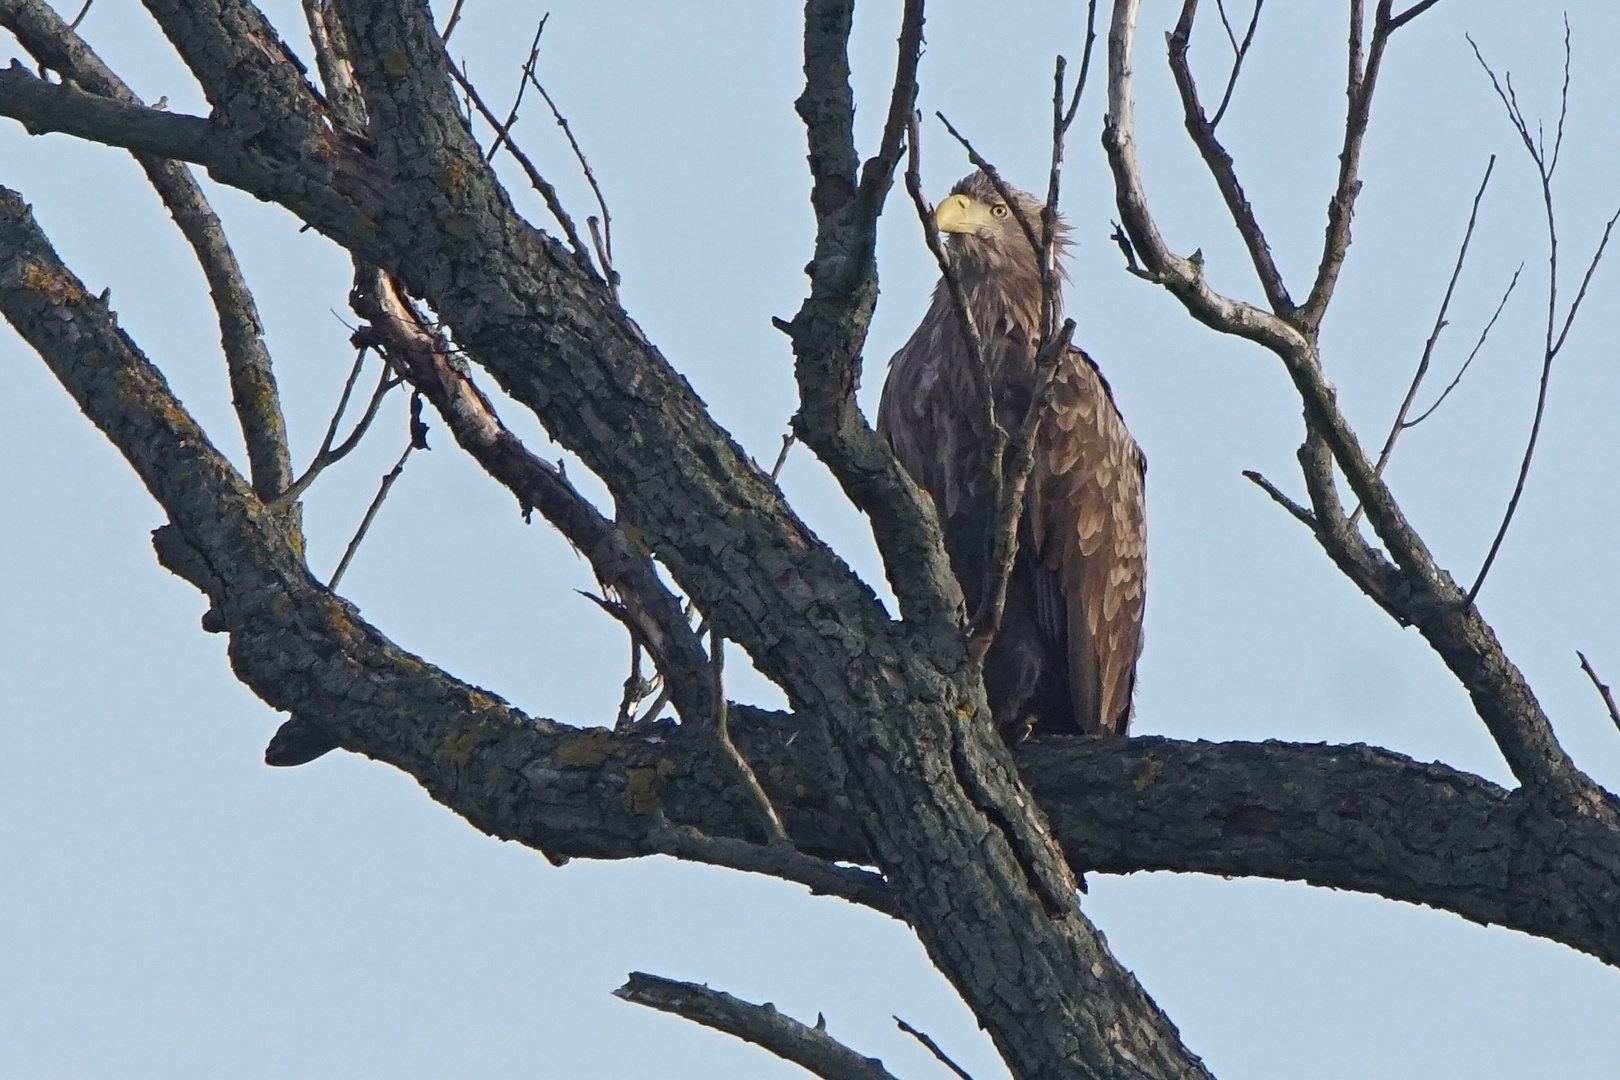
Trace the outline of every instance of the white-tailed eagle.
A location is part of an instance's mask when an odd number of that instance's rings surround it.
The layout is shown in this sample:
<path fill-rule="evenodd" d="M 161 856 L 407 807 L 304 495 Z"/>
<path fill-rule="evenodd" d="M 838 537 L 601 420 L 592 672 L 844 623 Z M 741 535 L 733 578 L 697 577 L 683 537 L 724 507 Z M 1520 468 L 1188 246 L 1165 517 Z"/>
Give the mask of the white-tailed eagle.
<path fill-rule="evenodd" d="M 1035 733 L 1125 734 L 1131 717 L 1136 664 L 1141 650 L 1145 576 L 1144 456 L 1124 425 L 1106 381 L 1088 355 L 1072 347 L 1052 375 L 1052 399 L 1038 432 L 1003 622 L 985 658 L 984 677 L 992 715 L 1011 741 Z M 935 501 L 950 558 L 971 614 L 989 586 L 994 489 L 988 470 L 989 413 L 971 366 L 975 361 L 943 278 L 921 324 L 892 360 L 879 407 L 878 428 L 910 475 Z M 1015 206 L 1008 208 L 985 173 L 976 172 L 959 182 L 934 215 L 977 329 L 1000 426 L 1017 433 L 1034 391 L 1042 293 L 1038 261 L 1015 212 L 1039 235 L 1042 203 L 1027 193 L 1012 191 Z M 1053 265 L 1065 244 L 1060 224 Z"/>

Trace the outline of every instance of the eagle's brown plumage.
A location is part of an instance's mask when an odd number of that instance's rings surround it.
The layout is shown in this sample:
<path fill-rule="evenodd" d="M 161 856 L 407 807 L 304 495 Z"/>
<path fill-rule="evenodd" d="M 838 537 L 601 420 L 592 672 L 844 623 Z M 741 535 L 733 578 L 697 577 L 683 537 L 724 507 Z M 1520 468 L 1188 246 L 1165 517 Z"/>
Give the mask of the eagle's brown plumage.
<path fill-rule="evenodd" d="M 1002 627 L 985 659 L 985 680 L 993 716 L 1010 738 L 1039 733 L 1125 734 L 1129 722 L 1136 664 L 1141 648 L 1145 574 L 1144 457 L 1124 425 L 1105 380 L 1088 356 L 1072 348 L 1053 374 L 1053 400 L 1039 431 Z M 993 491 L 987 469 L 988 413 L 973 376 L 971 353 L 943 279 L 920 326 L 892 360 L 879 407 L 878 427 L 907 471 L 935 499 L 952 563 L 971 613 L 988 586 Z M 1041 297 L 1038 263 L 1023 231 L 982 171 L 963 179 L 935 213 L 982 341 L 999 422 L 1008 432 L 1017 432 L 1033 392 Z M 1015 209 L 1039 233 L 1040 201 L 1015 191 Z"/>

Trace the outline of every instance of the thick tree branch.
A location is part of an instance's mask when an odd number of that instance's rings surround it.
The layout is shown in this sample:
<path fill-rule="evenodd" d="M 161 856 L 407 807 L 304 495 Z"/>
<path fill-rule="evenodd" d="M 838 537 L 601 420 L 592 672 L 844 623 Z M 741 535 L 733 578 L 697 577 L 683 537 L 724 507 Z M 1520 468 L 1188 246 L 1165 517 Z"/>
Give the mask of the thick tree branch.
<path fill-rule="evenodd" d="M 207 119 L 159 110 L 115 100 L 79 89 L 76 85 L 48 83 L 29 72 L 20 62 L 0 71 L 0 114 L 20 121 L 30 134 L 64 133 L 95 142 L 172 159 L 208 164 L 216 150 L 212 124 Z"/>
<path fill-rule="evenodd" d="M 0 308 L 130 461 L 175 522 L 156 537 L 166 563 L 210 594 L 218 627 L 232 632 L 231 656 L 239 675 L 271 704 L 335 734 L 344 746 L 402 768 L 447 806 L 486 831 L 561 856 L 620 858 L 653 853 L 656 809 L 714 836 L 747 837 L 757 826 L 753 809 L 730 798 L 711 766 L 713 751 L 699 729 L 659 725 L 623 733 L 562 728 L 531 718 L 403 653 L 311 581 L 276 522 L 262 513 L 250 489 L 212 449 L 98 301 L 62 268 L 16 197 L 0 196 Z M 1148 868 L 1291 877 L 1425 903 L 1544 936 L 1620 965 L 1620 929 L 1611 914 L 1620 900 L 1620 833 L 1592 818 L 1552 819 L 1538 802 L 1460 773 L 1367 748 L 1054 739 L 1021 746 L 1018 760 L 1076 867 L 1119 872 Z M 733 737 L 758 774 L 798 848 L 829 860 L 872 861 L 860 820 L 844 800 L 836 760 L 803 721 L 732 706 Z"/>
<path fill-rule="evenodd" d="M 596 281 L 554 243 L 516 219 L 459 118 L 437 33 L 423 4 L 338 3 L 370 118 L 367 143 L 355 144 L 321 124 L 319 104 L 253 12 L 211 23 L 200 8 L 151 0 L 150 6 L 215 102 L 216 118 L 251 114 L 279 151 L 267 160 L 259 142 L 224 156 L 213 174 L 286 205 L 426 298 L 463 348 L 609 484 L 620 508 L 723 635 L 747 648 L 758 669 L 784 686 L 794 706 L 826 723 L 849 774 L 846 794 L 868 813 L 875 857 L 934 958 L 976 1007 L 1019 1075 L 1202 1075 L 1170 1027 L 1073 906 L 1073 882 L 989 724 L 961 731 L 962 717 L 984 713 L 959 634 L 942 618 L 923 622 L 901 647 L 875 597 L 783 507 L 778 490 L 707 417 L 701 405 Z M 930 585 L 945 593 L 950 572 L 927 518 L 918 541 L 935 560 Z M 991 941 L 1020 944 L 985 954 Z M 900 475 L 885 449 L 883 468 Z"/>
<path fill-rule="evenodd" d="M 922 0 L 907 0 L 904 6 L 895 78 L 878 154 L 857 175 L 853 95 L 849 80 L 848 41 L 853 19 L 853 0 L 810 0 L 805 9 L 805 88 L 796 104 L 807 131 L 817 229 L 810 294 L 792 320 L 778 324 L 792 339 L 801 406 L 793 419 L 794 434 L 828 465 L 848 497 L 867 515 L 903 616 L 921 623 L 952 620 L 961 597 L 944 552 L 931 501 L 914 485 L 860 411 L 854 398 L 861 374 L 861 354 L 877 296 L 876 225 L 901 156 L 906 126 L 914 110 L 923 20 Z"/>
<path fill-rule="evenodd" d="M 216 216 L 189 170 L 179 162 L 137 151 L 134 155 L 194 251 L 209 284 L 218 318 L 235 408 L 242 428 L 254 489 L 266 500 L 282 494 L 292 482 L 292 468 L 283 412 L 255 301 Z M 83 90 L 126 105 L 145 106 L 57 14 L 39 0 L 0 0 L 0 22 L 37 61 Z"/>
<path fill-rule="evenodd" d="M 633 971 L 625 984 L 613 992 L 621 999 L 670 1013 L 753 1043 L 825 1080 L 895 1080 L 878 1059 L 864 1057 L 830 1037 L 821 1023 L 812 1028 L 777 1011 L 771 1004 L 755 1005 L 704 985 L 678 981 Z"/>

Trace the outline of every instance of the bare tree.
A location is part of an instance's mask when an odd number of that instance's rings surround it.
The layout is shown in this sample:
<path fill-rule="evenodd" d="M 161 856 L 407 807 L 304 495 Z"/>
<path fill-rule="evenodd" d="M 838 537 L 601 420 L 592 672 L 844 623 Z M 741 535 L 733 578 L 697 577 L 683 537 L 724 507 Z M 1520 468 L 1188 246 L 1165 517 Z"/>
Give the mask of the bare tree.
<path fill-rule="evenodd" d="M 908 145 L 914 151 L 924 3 L 906 0 L 881 138 L 872 157 L 857 154 L 849 60 L 853 0 L 806 0 L 802 97 L 817 231 L 804 306 L 780 327 L 794 343 L 799 402 L 792 428 L 869 520 L 898 615 L 802 523 L 769 475 L 730 438 L 621 306 L 605 201 L 582 233 L 497 109 L 452 58 L 426 4 L 412 0 L 304 0 L 318 71 L 307 73 L 252 2 L 146 3 L 209 100 L 206 118 L 146 106 L 42 0 L 0 0 L 0 21 L 37 64 L 0 71 L 0 111 L 34 133 L 61 132 L 133 153 L 195 251 L 213 291 L 248 469 L 223 456 L 110 310 L 60 259 L 17 192 L 0 191 L 0 308 L 169 515 L 153 539 L 159 561 L 208 597 L 204 629 L 227 635 L 235 675 L 286 718 L 265 757 L 294 766 L 338 747 L 394 765 L 476 827 L 558 859 L 666 855 L 789 879 L 905 921 L 981 1022 L 1016 1077 L 1198 1077 L 1209 1073 L 1078 907 L 1081 873 L 1158 869 L 1297 880 L 1431 905 L 1620 962 L 1620 805 L 1564 753 L 1542 708 L 1475 605 L 1530 473 L 1550 372 L 1604 252 L 1606 229 L 1572 291 L 1560 274 L 1551 184 L 1563 137 L 1536 134 L 1505 80 L 1501 97 L 1541 176 L 1548 225 L 1547 328 L 1535 425 L 1491 554 L 1465 587 L 1435 560 L 1382 475 L 1430 359 L 1378 456 L 1362 446 L 1326 377 L 1319 334 L 1346 258 L 1374 92 L 1392 40 L 1436 2 L 1351 1 L 1346 115 L 1338 176 L 1317 271 L 1296 301 L 1218 135 L 1262 11 L 1225 28 L 1233 56 L 1211 119 L 1188 61 L 1199 3 L 1185 0 L 1169 48 L 1188 131 L 1219 188 L 1266 299 L 1252 305 L 1212 289 L 1200 254 L 1176 255 L 1156 228 L 1138 155 L 1131 93 L 1138 0 L 1115 0 L 1106 16 L 1108 114 L 1103 139 L 1121 214 L 1117 239 L 1131 272 L 1169 291 L 1199 323 L 1257 344 L 1280 359 L 1304 407 L 1303 505 L 1254 475 L 1364 594 L 1401 625 L 1415 627 L 1464 688 L 1518 782 L 1516 789 L 1369 746 L 1189 742 L 1158 738 L 1036 740 L 1008 749 L 991 724 L 970 629 L 933 512 L 855 405 L 863 347 L 877 297 L 876 227 Z M 613 728 L 572 728 L 527 715 L 392 643 L 334 590 L 344 567 L 323 583 L 306 562 L 299 496 L 369 434 L 380 403 L 397 388 L 411 393 L 412 426 L 391 479 L 426 441 L 426 417 L 583 554 L 600 584 L 599 606 L 629 632 L 633 665 Z M 270 357 L 237 262 L 187 165 L 291 212 L 353 255 L 356 362 L 317 455 L 295 468 Z M 619 995 L 737 1035 L 827 1078 L 889 1075 L 821 1030 L 706 988 L 636 973 Z M 479 379 L 491 380 L 608 486 L 615 508 L 606 514 L 507 426 Z M 726 699 L 726 641 L 787 694 L 791 712 L 770 712 Z M 508 151 L 552 211 L 557 237 L 519 217 L 490 164 Z M 1059 64 L 1049 205 L 1054 207 L 1069 105 Z M 523 84 L 543 96 L 531 53 Z"/>

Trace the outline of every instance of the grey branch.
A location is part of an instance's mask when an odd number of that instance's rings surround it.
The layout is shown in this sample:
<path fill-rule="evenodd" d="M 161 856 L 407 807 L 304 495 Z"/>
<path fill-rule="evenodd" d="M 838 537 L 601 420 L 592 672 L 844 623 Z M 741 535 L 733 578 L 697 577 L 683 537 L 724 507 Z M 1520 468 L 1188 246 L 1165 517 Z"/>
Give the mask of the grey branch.
<path fill-rule="evenodd" d="M 1599 693 L 1605 705 L 1611 719 L 1620 729 L 1620 708 L 1617 704 L 1609 685 L 1602 681 L 1583 652 L 1576 650 L 1580 665 Z"/>
<path fill-rule="evenodd" d="M 1407 417 L 1429 368 L 1434 349 L 1444 328 L 1448 325 L 1446 316 L 1458 282 L 1462 273 L 1477 221 L 1479 208 L 1494 170 L 1496 155 L 1492 154 L 1479 187 L 1473 200 L 1464 236 L 1431 333 L 1425 342 L 1414 377 L 1398 411 L 1375 467 L 1375 473 L 1381 475 L 1385 469 L 1401 432 L 1425 418 L 1451 392 L 1449 386 L 1432 408 L 1410 426 L 1407 422 Z M 1472 353 L 1451 386 L 1455 386 L 1473 358 Z M 1358 505 L 1351 516 L 1352 525 L 1362 515 L 1362 508 Z M 1481 344 L 1496 320 L 1493 316 L 1480 340 Z M 1519 276 L 1515 273 L 1514 284 Z"/>
<path fill-rule="evenodd" d="M 974 1080 L 969 1074 L 946 1055 L 933 1039 L 925 1033 L 917 1029 L 899 1017 L 893 1017 L 900 1030 L 912 1036 L 934 1055 L 934 1057 L 948 1068 L 961 1080 Z"/>
<path fill-rule="evenodd" d="M 134 155 L 195 254 L 207 280 L 218 319 L 234 407 L 243 434 L 253 486 L 262 499 L 277 498 L 293 480 L 284 414 L 256 304 L 221 223 L 189 169 L 178 161 L 138 151 Z M 137 96 L 74 31 L 89 9 L 88 1 L 72 24 L 64 24 L 51 8 L 38 0 L 0 0 L 0 22 L 38 62 L 85 91 L 128 106 L 145 108 Z"/>
<path fill-rule="evenodd" d="M 102 144 L 205 165 L 215 158 L 216 140 L 213 125 L 206 119 L 120 102 L 85 91 L 70 83 L 54 84 L 41 80 L 16 61 L 8 68 L 0 69 L 0 114 L 20 121 L 31 135 L 59 132 Z"/>
<path fill-rule="evenodd" d="M 825 1080 L 895 1080 L 878 1059 L 865 1057 L 831 1038 L 823 1028 L 807 1026 L 777 1011 L 772 1004 L 756 1005 L 703 985 L 678 981 L 633 971 L 625 984 L 613 993 L 623 1000 L 668 1012 L 759 1046 Z"/>

